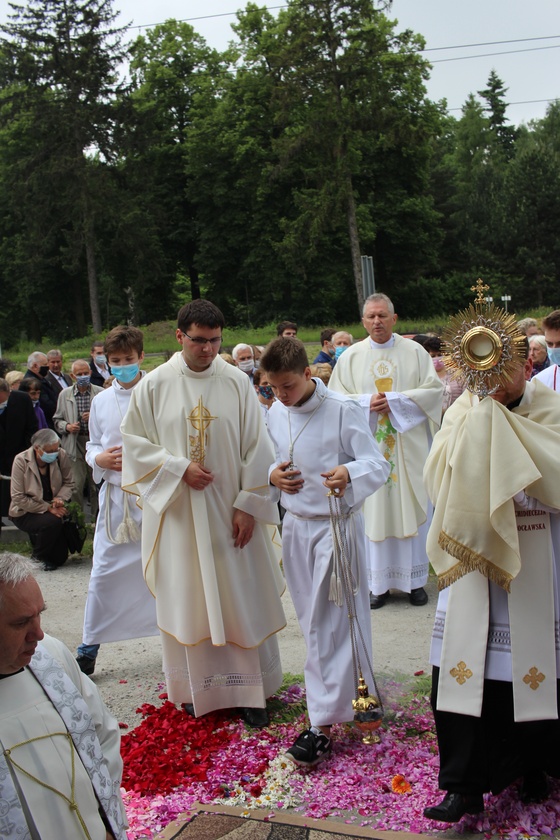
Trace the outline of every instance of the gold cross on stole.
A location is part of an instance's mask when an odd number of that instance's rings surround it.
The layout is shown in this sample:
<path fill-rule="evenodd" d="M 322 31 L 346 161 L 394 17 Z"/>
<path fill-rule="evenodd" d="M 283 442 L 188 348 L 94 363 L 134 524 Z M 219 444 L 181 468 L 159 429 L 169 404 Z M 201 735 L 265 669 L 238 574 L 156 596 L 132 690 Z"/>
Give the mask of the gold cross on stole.
<path fill-rule="evenodd" d="M 197 407 L 190 412 L 189 419 L 197 433 L 196 435 L 189 435 L 190 449 L 190 460 L 194 461 L 204 466 L 205 452 L 205 447 L 207 442 L 206 431 L 211 421 L 218 418 L 211 415 L 209 410 L 203 404 L 202 395 L 198 402 Z"/>

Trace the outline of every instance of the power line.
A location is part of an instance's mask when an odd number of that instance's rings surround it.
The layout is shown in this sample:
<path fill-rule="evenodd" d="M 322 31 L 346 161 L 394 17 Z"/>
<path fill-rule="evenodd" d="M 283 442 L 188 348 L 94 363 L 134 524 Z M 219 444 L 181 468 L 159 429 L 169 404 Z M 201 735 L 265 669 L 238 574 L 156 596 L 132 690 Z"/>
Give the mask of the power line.
<path fill-rule="evenodd" d="M 560 45 L 550 45 L 543 47 L 538 47 L 515 50 L 504 51 L 481 54 L 477 54 L 464 56 L 451 57 L 443 59 L 437 59 L 429 62 L 430 64 L 443 63 L 447 62 L 481 58 L 512 54 L 516 54 L 528 52 L 540 51 L 560 48 Z"/>
<path fill-rule="evenodd" d="M 556 39 L 560 38 L 560 34 L 550 36 L 537 36 L 530 38 L 500 40 L 487 42 L 477 42 L 470 44 L 464 44 L 427 48 L 418 51 L 422 53 L 459 49 L 465 49 L 478 47 L 491 46 Z M 534 48 L 525 50 L 518 50 L 484 54 L 485 55 L 464 56 L 435 60 L 429 63 L 435 64 L 449 61 L 462 60 L 470 58 L 490 57 L 498 55 L 511 54 L 522 52 L 535 51 L 541 49 L 548 49 L 557 48 L 558 44 L 547 47 Z M 237 11 L 203 15 L 181 19 L 180 18 L 179 23 L 189 23 L 198 21 L 237 16 Z M 161 21 L 157 23 L 130 26 L 124 27 L 127 29 L 145 29 L 161 25 L 165 21 Z M 276 6 L 268 6 L 266 11 L 274 11 L 287 8 L 286 4 Z"/>
<path fill-rule="evenodd" d="M 554 98 L 546 99 L 528 100 L 513 102 L 508 102 L 507 105 L 508 108 L 512 106 L 519 105 L 533 104 L 550 103 L 558 101 L 558 96 Z M 447 108 L 446 111 L 462 111 L 464 106 L 460 106 L 462 107 Z"/>
<path fill-rule="evenodd" d="M 455 49 L 470 48 L 486 46 L 492 46 L 504 44 L 528 42 L 542 40 L 556 39 L 560 37 L 560 35 L 554 35 L 552 36 L 538 36 L 530 38 L 504 40 L 466 44 L 430 48 L 426 48 L 420 52 L 441 51 Z"/>

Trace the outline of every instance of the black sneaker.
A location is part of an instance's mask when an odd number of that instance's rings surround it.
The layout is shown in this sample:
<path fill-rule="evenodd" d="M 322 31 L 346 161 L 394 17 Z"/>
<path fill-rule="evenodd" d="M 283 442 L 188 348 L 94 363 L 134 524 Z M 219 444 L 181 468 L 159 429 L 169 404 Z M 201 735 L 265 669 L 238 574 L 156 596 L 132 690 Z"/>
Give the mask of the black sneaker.
<path fill-rule="evenodd" d="M 309 729 L 303 732 L 296 740 L 291 748 L 287 750 L 286 755 L 292 762 L 300 766 L 313 767 L 330 756 L 332 747 L 332 743 L 330 738 L 323 734 L 317 735 Z"/>
<path fill-rule="evenodd" d="M 81 655 L 76 658 L 76 661 L 80 669 L 85 675 L 90 676 L 94 673 L 95 669 L 95 659 L 93 658 Z"/>

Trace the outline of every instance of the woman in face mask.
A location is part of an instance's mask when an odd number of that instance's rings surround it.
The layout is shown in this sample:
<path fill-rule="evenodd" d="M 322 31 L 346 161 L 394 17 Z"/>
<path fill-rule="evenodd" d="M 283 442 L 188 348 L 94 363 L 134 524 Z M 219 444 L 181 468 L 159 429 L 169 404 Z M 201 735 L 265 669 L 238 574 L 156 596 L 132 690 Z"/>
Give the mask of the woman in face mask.
<path fill-rule="evenodd" d="M 45 570 L 50 571 L 62 565 L 68 557 L 68 549 L 64 531 L 65 504 L 70 500 L 74 487 L 70 462 L 65 452 L 60 449 L 60 442 L 57 433 L 48 428 L 36 432 L 31 439 L 31 447 L 16 456 L 13 463 L 11 478 L 11 503 L 9 511 L 10 518 L 17 527 L 29 534 L 35 558 L 43 563 Z"/>
<path fill-rule="evenodd" d="M 265 423 L 267 423 L 268 415 L 268 411 L 275 400 L 273 392 L 264 372 L 259 368 L 254 371 L 253 378 L 253 385 L 257 394 L 257 395 Z"/>
<path fill-rule="evenodd" d="M 431 357 L 436 371 L 444 386 L 444 390 L 442 408 L 442 414 L 444 414 L 451 404 L 458 398 L 465 388 L 464 382 L 459 378 L 452 378 L 446 368 L 442 354 L 443 352 L 441 339 L 436 336 L 428 336 L 422 344 Z"/>

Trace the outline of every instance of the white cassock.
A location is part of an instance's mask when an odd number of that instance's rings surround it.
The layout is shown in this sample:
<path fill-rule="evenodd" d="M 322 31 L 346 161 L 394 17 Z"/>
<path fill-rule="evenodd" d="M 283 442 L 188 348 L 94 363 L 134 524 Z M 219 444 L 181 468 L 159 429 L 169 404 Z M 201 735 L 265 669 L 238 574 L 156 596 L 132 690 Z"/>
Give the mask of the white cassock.
<path fill-rule="evenodd" d="M 560 391 L 560 373 L 558 364 L 550 365 L 550 366 L 534 376 L 533 379 L 540 381 L 548 387 L 556 391 Z"/>
<path fill-rule="evenodd" d="M 85 836 L 76 815 L 61 797 L 46 788 L 46 783 L 70 799 L 73 784 L 77 806 L 92 840 L 106 840 L 106 829 L 99 815 L 99 805 L 90 778 L 71 741 L 64 737 L 67 729 L 59 713 L 30 669 L 26 668 L 19 673 L 0 679 L 0 739 L 4 749 L 11 749 L 10 756 L 15 763 L 32 775 L 33 779 L 14 767 L 16 782 L 20 789 L 19 800 L 27 804 L 32 822 L 40 834 L 11 833 L 11 823 L 4 808 L 0 809 L 0 837 L 7 838 L 39 837 L 49 840 L 53 838 L 80 838 Z M 112 780 L 117 791 L 122 775 L 122 761 L 120 755 L 120 736 L 117 721 L 110 715 L 93 683 L 79 669 L 70 651 L 58 640 L 46 635 L 41 644 L 63 669 L 82 695 L 95 726 L 95 730 Z M 0 803 L 4 781 L 0 774 Z M 72 751 L 74 755 L 74 779 L 72 779 Z M 76 711 L 76 719 L 80 726 L 80 712 Z M 117 807 L 122 810 L 122 803 L 118 797 Z M 65 705 L 70 703 L 62 698 Z M 52 737 L 44 737 L 48 732 Z"/>
<path fill-rule="evenodd" d="M 147 375 L 133 393 L 130 407 L 123 424 L 123 487 L 136 495 L 143 510 L 142 553 L 145 580 L 156 599 L 158 623 L 162 633 L 163 665 L 170 700 L 177 703 L 192 702 L 197 716 L 219 708 L 264 707 L 266 699 L 277 690 L 283 679 L 276 634 L 286 624 L 280 598 L 284 586 L 273 536 L 275 529 L 266 525 L 279 521 L 276 506 L 268 496 L 267 471 L 274 454 L 249 376 L 217 357 L 205 372 L 189 370 L 180 353 Z M 256 517 L 253 537 L 243 549 L 235 547 L 232 532 L 234 508 Z M 191 461 L 202 463 L 215 477 L 203 492 L 191 489 L 182 478 Z"/>
<path fill-rule="evenodd" d="M 269 412 L 268 429 L 276 448 L 276 460 L 271 469 L 290 458 L 290 442 L 293 442 L 293 463 L 300 470 L 305 483 L 297 494 L 278 493 L 281 503 L 286 510 L 282 532 L 284 572 L 307 648 L 305 678 L 308 709 L 311 725 L 320 726 L 351 720 L 353 716 L 352 701 L 356 695 L 356 680 L 354 675 L 348 612 L 343 597 L 339 604 L 329 598 L 335 565 L 328 497 L 321 475 L 339 465 L 346 465 L 351 479 L 341 500 L 341 514 L 350 516 L 345 520 L 355 588 L 356 618 L 363 635 L 366 650 L 358 643 L 358 651 L 365 681 L 369 680 L 368 662 L 372 663 L 370 611 L 366 569 L 366 543 L 361 508 L 365 499 L 384 484 L 390 468 L 372 437 L 360 406 L 354 401 L 329 391 L 320 380 L 315 379 L 315 393 L 301 406 L 286 407 L 279 402 L 274 403 Z"/>
<path fill-rule="evenodd" d="M 155 601 L 145 583 L 142 572 L 140 539 L 119 542 L 119 528 L 127 515 L 136 525 L 138 538 L 141 531 L 141 512 L 121 487 L 121 473 L 100 468 L 95 460 L 96 456 L 111 447 L 123 445 L 120 426 L 127 411 L 134 388 L 124 389 L 115 378 L 109 388 L 105 389 L 92 400 L 89 421 L 90 439 L 87 443 L 86 460 L 92 469 L 95 483 L 105 480 L 99 492 L 99 508 L 93 544 L 93 566 L 89 584 L 84 617 L 83 643 L 92 645 L 158 634 Z"/>
<path fill-rule="evenodd" d="M 366 500 L 364 510 L 369 553 L 369 586 L 373 595 L 380 595 L 392 588 L 407 592 L 426 585 L 429 569 L 425 546 L 430 517 L 429 501 L 423 484 L 422 473 L 432 440 L 431 423 L 436 429 L 441 422 L 443 388 L 429 355 L 418 343 L 394 334 L 388 342 L 379 344 L 367 339 L 347 349 L 338 360 L 329 383 L 331 390 L 352 396 L 363 406 L 373 434 L 390 466 L 390 473 L 383 489 Z M 391 409 L 388 416 L 369 411 L 371 395 L 378 392 L 385 392 Z"/>

